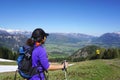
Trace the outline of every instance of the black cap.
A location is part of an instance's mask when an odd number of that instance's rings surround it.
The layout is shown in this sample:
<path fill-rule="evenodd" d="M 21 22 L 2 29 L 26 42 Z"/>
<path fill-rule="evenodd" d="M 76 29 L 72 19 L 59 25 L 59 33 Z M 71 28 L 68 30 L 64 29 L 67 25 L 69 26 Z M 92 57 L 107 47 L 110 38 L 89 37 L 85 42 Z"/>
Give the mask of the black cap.
<path fill-rule="evenodd" d="M 44 32 L 46 31 L 42 30 L 44 29 L 38 28 L 34 30 L 31 37 L 32 38 L 36 39 L 37 38 L 41 36 L 46 36 L 46 37 L 50 34 Z"/>

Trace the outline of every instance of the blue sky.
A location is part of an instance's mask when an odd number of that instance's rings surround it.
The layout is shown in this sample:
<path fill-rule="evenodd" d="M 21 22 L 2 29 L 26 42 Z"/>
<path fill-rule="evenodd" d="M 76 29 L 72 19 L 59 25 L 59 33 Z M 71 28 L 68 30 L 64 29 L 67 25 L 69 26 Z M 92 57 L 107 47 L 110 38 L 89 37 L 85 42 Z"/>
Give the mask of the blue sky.
<path fill-rule="evenodd" d="M 47 32 L 52 32 L 71 33 L 69 32 L 76 33 L 81 33 L 99 36 L 100 35 L 109 32 L 115 32 L 120 31 L 120 0 L 0 0 L 0 26 L 1 28 L 10 29 L 15 29 L 32 31 L 36 28 L 38 27 L 42 28 Z"/>

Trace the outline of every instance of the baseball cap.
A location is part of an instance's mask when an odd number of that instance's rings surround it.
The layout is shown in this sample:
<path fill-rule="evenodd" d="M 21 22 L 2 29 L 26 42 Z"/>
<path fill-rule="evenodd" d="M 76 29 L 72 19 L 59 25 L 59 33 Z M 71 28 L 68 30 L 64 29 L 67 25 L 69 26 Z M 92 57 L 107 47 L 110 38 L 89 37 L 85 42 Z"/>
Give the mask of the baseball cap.
<path fill-rule="evenodd" d="M 33 32 L 31 37 L 35 39 L 41 36 L 46 36 L 46 37 L 50 35 L 44 31 L 44 30 L 40 28 L 36 28 Z"/>

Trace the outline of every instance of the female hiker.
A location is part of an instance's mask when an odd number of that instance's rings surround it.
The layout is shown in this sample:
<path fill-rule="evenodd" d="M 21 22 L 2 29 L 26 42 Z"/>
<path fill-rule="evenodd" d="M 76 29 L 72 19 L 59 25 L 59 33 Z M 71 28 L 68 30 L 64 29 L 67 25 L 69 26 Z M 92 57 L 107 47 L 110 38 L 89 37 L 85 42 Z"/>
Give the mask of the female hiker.
<path fill-rule="evenodd" d="M 38 67 L 38 70 L 39 74 L 34 74 L 36 75 L 32 76 L 33 77 L 28 80 L 45 80 L 45 78 L 44 71 L 51 70 L 60 70 L 61 68 L 61 71 L 64 67 L 64 64 L 60 64 L 56 65 L 50 64 L 48 58 L 46 51 L 46 50 L 43 45 L 45 42 L 47 38 L 47 36 L 50 34 L 43 32 L 45 31 L 40 28 L 38 28 L 34 30 L 30 39 L 27 40 L 27 45 L 32 46 L 34 46 L 34 49 L 32 53 L 32 67 Z M 66 68 L 68 65 L 69 64 L 65 62 Z"/>

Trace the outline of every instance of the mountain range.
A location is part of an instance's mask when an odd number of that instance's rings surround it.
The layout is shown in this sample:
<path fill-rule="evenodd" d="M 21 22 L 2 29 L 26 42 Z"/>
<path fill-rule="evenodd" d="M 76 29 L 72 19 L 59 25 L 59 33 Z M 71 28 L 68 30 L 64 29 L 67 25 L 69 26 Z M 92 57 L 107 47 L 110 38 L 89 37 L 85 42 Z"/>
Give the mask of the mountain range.
<path fill-rule="evenodd" d="M 106 33 L 92 41 L 92 43 L 106 47 L 120 47 L 120 33 L 118 32 L 115 32 L 111 33 Z"/>
<path fill-rule="evenodd" d="M 120 47 L 120 32 L 114 32 L 112 33 L 106 33 L 98 37 L 90 35 L 78 33 L 50 33 L 50 34 L 47 39 L 46 43 L 46 47 L 48 50 L 48 52 L 53 53 L 51 52 L 55 53 L 59 52 L 60 53 L 68 53 L 70 54 L 76 50 L 85 46 L 90 45 L 95 45 L 99 46 L 98 45 L 106 48 L 111 47 Z M 26 40 L 30 37 L 32 32 L 28 31 L 10 30 L 1 29 L 0 27 L 0 46 L 8 47 L 8 48 L 13 50 L 16 51 L 17 51 L 18 47 L 24 45 Z"/>

